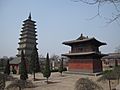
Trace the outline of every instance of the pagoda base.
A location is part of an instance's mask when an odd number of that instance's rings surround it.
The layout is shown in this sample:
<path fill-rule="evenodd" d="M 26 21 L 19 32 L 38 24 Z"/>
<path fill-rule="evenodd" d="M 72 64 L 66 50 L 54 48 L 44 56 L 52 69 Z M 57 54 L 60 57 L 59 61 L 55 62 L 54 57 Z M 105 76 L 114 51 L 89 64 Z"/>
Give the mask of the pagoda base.
<path fill-rule="evenodd" d="M 103 72 L 92 73 L 84 72 L 79 72 L 71 71 L 67 71 L 63 73 L 68 74 L 72 74 L 83 75 L 94 76 L 98 76 L 102 74 Z"/>

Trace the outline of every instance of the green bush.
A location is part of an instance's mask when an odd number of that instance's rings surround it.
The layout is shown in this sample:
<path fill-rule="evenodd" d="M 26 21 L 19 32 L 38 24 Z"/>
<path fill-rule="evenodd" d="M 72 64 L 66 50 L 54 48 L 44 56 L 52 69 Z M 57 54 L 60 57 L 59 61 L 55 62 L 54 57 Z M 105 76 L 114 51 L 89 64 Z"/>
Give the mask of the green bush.
<path fill-rule="evenodd" d="M 58 72 L 58 69 L 52 69 L 51 72 Z"/>
<path fill-rule="evenodd" d="M 67 68 L 65 67 L 64 66 L 63 71 L 67 71 Z"/>
<path fill-rule="evenodd" d="M 58 72 L 60 70 L 58 69 L 52 69 L 51 72 Z M 64 66 L 63 71 L 67 71 L 67 68 L 65 67 Z"/>

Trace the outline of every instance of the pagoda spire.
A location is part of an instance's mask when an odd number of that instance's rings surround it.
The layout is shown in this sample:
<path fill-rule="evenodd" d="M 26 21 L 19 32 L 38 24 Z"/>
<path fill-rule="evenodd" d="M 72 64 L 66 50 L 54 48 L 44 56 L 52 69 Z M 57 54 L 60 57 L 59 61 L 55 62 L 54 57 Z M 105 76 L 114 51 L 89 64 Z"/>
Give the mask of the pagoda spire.
<path fill-rule="evenodd" d="M 32 20 L 31 19 L 31 13 L 30 11 L 28 19 Z"/>

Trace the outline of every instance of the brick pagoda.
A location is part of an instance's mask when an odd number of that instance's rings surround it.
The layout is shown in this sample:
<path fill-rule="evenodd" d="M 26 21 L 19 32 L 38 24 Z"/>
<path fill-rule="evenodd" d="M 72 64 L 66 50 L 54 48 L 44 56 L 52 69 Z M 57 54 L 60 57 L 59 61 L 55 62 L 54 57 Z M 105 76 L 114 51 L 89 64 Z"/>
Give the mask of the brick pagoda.
<path fill-rule="evenodd" d="M 71 51 L 69 53 L 63 54 L 61 55 L 66 56 L 69 58 L 68 65 L 68 70 L 71 71 L 78 72 L 82 72 L 93 73 L 102 72 L 102 64 L 101 57 L 102 57 L 106 54 L 101 54 L 100 50 L 99 52 L 99 47 L 102 45 L 106 45 L 106 43 L 101 42 L 97 40 L 94 38 L 89 38 L 82 35 L 84 34 L 81 34 L 81 36 L 75 40 L 70 41 L 66 41 L 62 43 L 65 45 L 67 45 L 71 47 Z"/>
<path fill-rule="evenodd" d="M 22 36 L 18 39 L 21 41 L 17 44 L 19 44 L 18 52 L 17 56 L 20 57 L 21 55 L 21 50 L 23 50 L 26 58 L 28 60 L 30 60 L 31 55 L 32 51 L 33 50 L 35 45 L 37 45 L 36 39 L 37 41 L 36 35 L 37 37 L 36 33 L 37 33 L 35 26 L 37 26 L 35 24 L 36 22 L 32 20 L 31 19 L 31 14 L 30 12 L 28 19 L 24 21 L 22 22 L 24 22 L 23 25 L 22 30 L 20 36 Z"/>
<path fill-rule="evenodd" d="M 18 74 L 19 72 L 19 65 L 21 61 L 21 50 L 23 50 L 25 57 L 27 67 L 29 70 L 29 62 L 31 58 L 31 54 L 33 50 L 35 45 L 37 45 L 37 41 L 36 43 L 37 37 L 36 39 L 37 33 L 36 35 L 37 32 L 35 27 L 36 25 L 35 24 L 36 22 L 32 20 L 31 19 L 31 14 L 30 12 L 28 19 L 27 18 L 24 22 L 23 20 L 23 25 L 20 36 L 19 40 L 20 40 L 18 44 L 19 44 L 19 47 L 16 49 L 18 49 L 18 53 L 14 59 L 10 61 L 10 65 L 12 69 L 14 66 L 15 71 L 16 69 Z"/>

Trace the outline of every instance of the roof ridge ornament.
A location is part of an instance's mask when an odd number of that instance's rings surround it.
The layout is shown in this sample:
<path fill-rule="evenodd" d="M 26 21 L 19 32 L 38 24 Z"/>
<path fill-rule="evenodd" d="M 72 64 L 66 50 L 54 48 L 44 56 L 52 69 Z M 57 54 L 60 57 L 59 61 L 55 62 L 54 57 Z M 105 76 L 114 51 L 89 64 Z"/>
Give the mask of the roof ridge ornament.
<path fill-rule="evenodd" d="M 79 40 L 88 39 L 88 35 L 87 37 L 83 36 L 82 32 L 80 36 L 80 37 L 75 40 Z"/>

